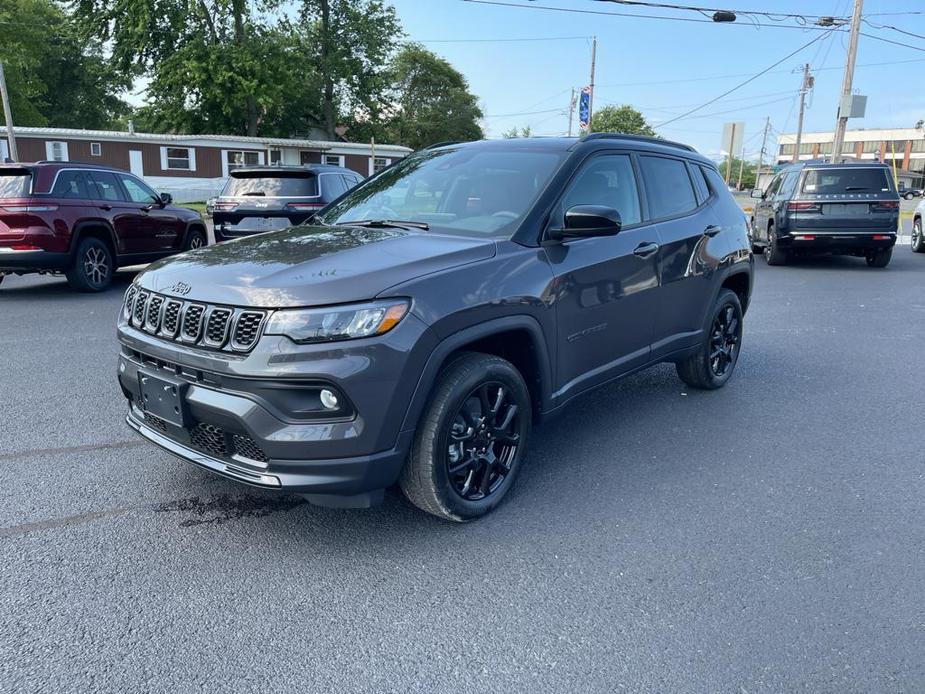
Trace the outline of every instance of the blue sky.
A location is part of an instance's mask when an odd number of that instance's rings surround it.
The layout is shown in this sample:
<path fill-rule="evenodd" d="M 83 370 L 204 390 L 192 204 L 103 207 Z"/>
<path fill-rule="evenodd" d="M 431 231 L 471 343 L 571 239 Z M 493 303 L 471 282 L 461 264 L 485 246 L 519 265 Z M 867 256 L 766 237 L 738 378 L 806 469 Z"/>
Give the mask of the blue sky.
<path fill-rule="evenodd" d="M 591 34 L 598 38 L 595 106 L 627 103 L 639 108 L 654 126 L 724 92 L 815 38 L 820 32 L 801 28 L 754 27 L 741 18 L 736 25 L 687 22 L 504 7 L 453 0 L 392 0 L 410 40 L 418 40 L 449 61 L 466 76 L 484 111 L 487 137 L 496 137 L 513 126 L 530 126 L 535 134 L 563 134 L 567 128 L 567 108 L 570 89 L 589 82 Z M 805 130 L 832 130 L 848 37 L 842 33 L 822 39 L 742 88 L 694 115 L 658 129 L 663 136 L 690 143 L 709 156 L 718 156 L 722 124 L 728 120 L 744 121 L 748 154 L 757 156 L 766 115 L 777 133 L 795 131 L 801 65 L 809 61 L 817 78 L 805 116 Z M 862 32 L 922 48 L 915 50 L 861 36 L 854 85 L 857 92 L 868 96 L 867 117 L 850 121 L 849 127 L 910 127 L 925 114 L 925 39 L 864 25 Z M 721 7 L 838 16 L 850 16 L 852 0 L 722 0 Z M 880 13 L 925 12 L 923 0 L 864 0 L 864 15 L 871 20 L 925 36 L 925 15 L 885 15 Z M 595 11 L 666 15 L 694 19 L 700 15 L 623 6 L 589 0 L 500 0 L 504 2 Z M 553 40 L 513 42 L 475 41 L 476 39 L 557 38 Z M 717 0 L 710 2 L 681 3 L 716 6 Z M 795 26 L 792 21 L 762 23 Z"/>

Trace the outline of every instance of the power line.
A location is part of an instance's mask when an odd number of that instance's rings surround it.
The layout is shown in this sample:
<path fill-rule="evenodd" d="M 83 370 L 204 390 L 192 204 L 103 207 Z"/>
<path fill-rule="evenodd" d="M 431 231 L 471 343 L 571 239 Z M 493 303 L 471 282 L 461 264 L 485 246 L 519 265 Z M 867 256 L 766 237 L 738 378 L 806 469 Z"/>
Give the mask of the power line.
<path fill-rule="evenodd" d="M 861 21 L 875 29 L 888 29 L 916 38 L 925 39 L 925 35 L 910 32 L 891 25 L 885 25 L 877 24 L 865 18 Z"/>
<path fill-rule="evenodd" d="M 859 32 L 859 35 L 868 38 L 891 44 L 908 48 L 922 52 L 925 52 L 925 48 L 920 47 L 900 42 L 870 34 Z"/>
<path fill-rule="evenodd" d="M 656 2 L 651 2 L 639 0 L 596 0 L 600 2 L 607 2 L 620 5 L 650 7 L 662 9 L 669 9 L 691 11 L 702 13 L 731 11 L 726 8 L 705 7 Z M 745 15 L 762 16 L 775 21 L 783 21 L 787 19 L 796 19 L 804 22 L 809 19 L 830 18 L 826 15 L 805 15 L 794 13 L 776 13 L 764 11 L 740 10 L 733 10 L 736 15 Z M 843 19 L 837 17 L 833 19 Z M 782 19 L 774 19 L 778 17 Z"/>
<path fill-rule="evenodd" d="M 408 42 L 415 43 L 484 43 L 527 42 L 557 41 L 580 40 L 589 40 L 592 36 L 563 36 L 559 37 L 537 37 L 515 38 L 491 38 L 469 39 L 418 39 Z"/>
<path fill-rule="evenodd" d="M 560 113 L 564 111 L 561 107 L 555 109 L 551 109 L 536 111 L 532 111 L 512 113 L 502 114 L 485 115 L 483 118 L 499 118 L 532 115 L 536 115 L 556 112 Z"/>
<path fill-rule="evenodd" d="M 779 65 L 816 42 L 831 35 L 833 30 L 830 29 L 827 33 L 819 35 L 774 63 L 767 68 L 757 73 L 716 97 L 676 117 L 664 122 L 659 125 L 665 125 L 676 121 L 686 117 L 715 102 L 730 94 L 768 72 L 773 68 Z"/>

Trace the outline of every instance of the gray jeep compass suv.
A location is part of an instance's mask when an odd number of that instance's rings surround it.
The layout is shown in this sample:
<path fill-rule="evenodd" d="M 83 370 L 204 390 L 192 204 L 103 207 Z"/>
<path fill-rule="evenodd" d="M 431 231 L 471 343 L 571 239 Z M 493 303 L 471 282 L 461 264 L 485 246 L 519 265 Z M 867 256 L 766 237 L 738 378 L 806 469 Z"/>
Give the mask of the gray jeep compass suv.
<path fill-rule="evenodd" d="M 652 364 L 673 361 L 682 380 L 695 388 L 714 389 L 726 384 L 736 366 L 753 278 L 746 219 L 711 162 L 686 146 L 654 139 L 601 133 L 580 139 L 525 139 L 438 145 L 411 155 L 340 197 L 303 225 L 206 248 L 150 266 L 127 290 L 119 324 L 121 351 L 117 376 L 130 405 L 126 422 L 142 436 L 183 459 L 242 483 L 300 493 L 316 504 L 368 507 L 396 482 L 415 506 L 441 517 L 462 522 L 483 515 L 503 499 L 526 461 L 530 429 L 583 393 Z"/>

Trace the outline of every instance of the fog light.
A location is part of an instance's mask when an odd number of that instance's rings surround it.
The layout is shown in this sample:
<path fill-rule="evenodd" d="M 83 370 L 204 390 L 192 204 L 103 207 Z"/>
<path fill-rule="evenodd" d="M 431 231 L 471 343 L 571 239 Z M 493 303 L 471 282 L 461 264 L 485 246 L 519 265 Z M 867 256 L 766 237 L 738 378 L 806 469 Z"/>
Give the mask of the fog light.
<path fill-rule="evenodd" d="M 331 391 L 327 389 L 322 389 L 320 392 L 320 400 L 325 409 L 333 410 L 338 408 L 339 404 L 337 396 Z"/>

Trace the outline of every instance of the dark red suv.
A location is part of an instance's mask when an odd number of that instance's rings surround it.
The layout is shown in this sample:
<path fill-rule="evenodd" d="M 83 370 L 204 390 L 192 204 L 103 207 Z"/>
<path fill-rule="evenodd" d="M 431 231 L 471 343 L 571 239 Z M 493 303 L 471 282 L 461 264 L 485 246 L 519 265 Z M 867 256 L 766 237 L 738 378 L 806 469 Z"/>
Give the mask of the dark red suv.
<path fill-rule="evenodd" d="M 41 162 L 32 164 L 0 164 L 0 282 L 4 274 L 64 273 L 72 287 L 81 291 L 100 291 L 107 288 L 117 267 L 144 263 L 206 245 L 207 237 L 205 225 L 199 214 L 192 210 L 173 206 L 170 194 L 158 194 L 138 177 L 122 170 L 71 162 Z"/>

